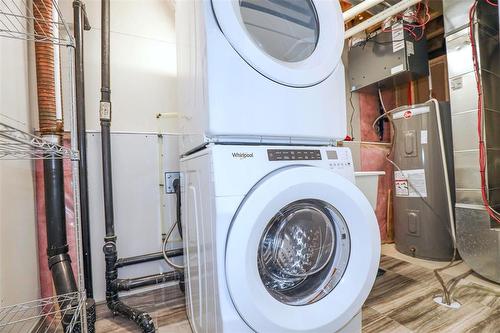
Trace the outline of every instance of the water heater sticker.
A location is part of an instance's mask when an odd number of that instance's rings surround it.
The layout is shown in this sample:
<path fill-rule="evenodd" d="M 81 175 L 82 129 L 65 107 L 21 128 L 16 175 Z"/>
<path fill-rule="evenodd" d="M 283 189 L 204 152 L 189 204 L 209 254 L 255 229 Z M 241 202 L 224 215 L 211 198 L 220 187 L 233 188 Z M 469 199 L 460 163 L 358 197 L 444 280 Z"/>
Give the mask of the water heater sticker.
<path fill-rule="evenodd" d="M 408 119 L 414 116 L 427 113 L 430 111 L 429 107 L 418 107 L 408 110 L 408 109 L 393 113 L 393 118 L 394 120 L 403 118 Z"/>
<path fill-rule="evenodd" d="M 427 197 L 427 191 L 426 184 L 425 173 L 424 169 L 415 169 L 413 170 L 403 170 L 394 172 L 395 180 L 395 191 L 396 197 Z"/>
<path fill-rule="evenodd" d="M 404 35 L 403 24 L 401 23 L 397 23 L 392 26 L 392 33 L 393 49 L 393 53 L 394 53 L 404 48 L 405 43 L 404 40 Z"/>
<path fill-rule="evenodd" d="M 420 135 L 420 142 L 423 146 L 423 144 L 427 144 L 428 142 L 428 131 L 426 130 L 421 130 Z"/>
<path fill-rule="evenodd" d="M 406 180 L 395 180 L 395 190 L 396 196 L 401 196 L 408 197 L 409 195 L 408 181 Z"/>

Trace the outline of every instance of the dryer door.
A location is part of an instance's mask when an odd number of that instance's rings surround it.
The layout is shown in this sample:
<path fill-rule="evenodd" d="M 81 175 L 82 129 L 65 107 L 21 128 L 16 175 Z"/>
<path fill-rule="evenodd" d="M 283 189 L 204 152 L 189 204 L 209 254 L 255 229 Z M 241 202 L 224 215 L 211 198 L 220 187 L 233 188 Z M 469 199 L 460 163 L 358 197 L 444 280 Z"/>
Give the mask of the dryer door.
<path fill-rule="evenodd" d="M 256 332 L 334 332 L 342 328 L 361 308 L 373 284 L 378 266 L 380 251 L 379 231 L 372 207 L 360 191 L 349 181 L 331 171 L 314 167 L 302 166 L 281 169 L 269 175 L 257 184 L 242 203 L 232 222 L 226 245 L 225 271 L 230 295 L 241 318 Z"/>
<path fill-rule="evenodd" d="M 326 79 L 335 69 L 340 61 L 344 40 L 344 28 L 342 15 L 339 2 L 335 0 L 243 0 L 236 1 L 219 0 L 212 0 L 213 10 L 221 30 L 236 52 L 251 66 L 263 75 L 272 80 L 288 86 L 301 87 L 312 86 Z"/>

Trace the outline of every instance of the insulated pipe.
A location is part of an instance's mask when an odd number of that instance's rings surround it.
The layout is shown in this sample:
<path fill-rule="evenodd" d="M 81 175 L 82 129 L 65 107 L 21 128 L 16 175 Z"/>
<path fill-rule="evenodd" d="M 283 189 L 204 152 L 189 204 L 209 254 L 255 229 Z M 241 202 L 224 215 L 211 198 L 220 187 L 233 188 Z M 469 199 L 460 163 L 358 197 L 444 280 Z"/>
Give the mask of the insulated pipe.
<path fill-rule="evenodd" d="M 380 13 L 362 22 L 351 28 L 345 32 L 344 38 L 347 39 L 377 24 L 382 22 L 388 18 L 393 16 L 420 2 L 422 0 L 403 0 Z"/>
<path fill-rule="evenodd" d="M 365 0 L 360 3 L 352 7 L 343 13 L 343 18 L 344 22 L 346 22 L 352 19 L 363 12 L 385 1 L 386 0 Z"/>
<path fill-rule="evenodd" d="M 87 160 L 87 151 L 86 132 L 85 99 L 84 62 L 84 45 L 83 36 L 84 30 L 90 30 L 90 26 L 86 25 L 84 5 L 81 0 L 75 0 L 73 3 L 74 25 L 75 49 L 75 80 L 76 110 L 77 126 L 78 148 L 80 154 L 79 165 L 80 205 L 83 263 L 85 287 L 88 298 L 93 298 L 92 270 L 90 232 L 88 189 Z"/>

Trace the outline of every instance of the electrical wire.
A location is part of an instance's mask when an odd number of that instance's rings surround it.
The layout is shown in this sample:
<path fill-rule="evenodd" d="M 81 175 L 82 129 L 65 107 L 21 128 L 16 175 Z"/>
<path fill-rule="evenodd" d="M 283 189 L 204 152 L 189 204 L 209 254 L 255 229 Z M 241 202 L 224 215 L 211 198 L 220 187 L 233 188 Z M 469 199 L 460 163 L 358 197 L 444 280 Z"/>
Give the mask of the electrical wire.
<path fill-rule="evenodd" d="M 481 80 L 478 56 L 474 28 L 474 21 L 478 4 L 478 0 L 475 0 L 469 10 L 469 37 L 471 45 L 473 64 L 475 76 L 478 95 L 477 106 L 477 128 L 479 152 L 480 184 L 481 182 L 481 195 L 483 204 L 490 217 L 498 223 L 500 223 L 500 213 L 490 206 L 486 190 L 486 159 L 485 144 L 483 136 L 483 92 Z"/>
<path fill-rule="evenodd" d="M 425 35 L 425 25 L 429 22 L 431 18 L 429 5 L 428 4 L 429 0 L 426 0 L 423 5 L 423 8 L 421 2 L 418 3 L 415 13 L 413 15 L 410 11 L 410 14 L 406 11 L 395 16 L 389 19 L 394 21 L 403 20 L 403 29 L 409 33 L 413 37 L 415 41 L 421 40 Z M 395 30 L 391 27 L 392 28 L 382 28 L 382 32 L 391 32 Z M 420 34 L 418 36 L 416 32 L 418 28 L 420 30 Z M 411 22 L 417 22 L 415 24 Z"/>

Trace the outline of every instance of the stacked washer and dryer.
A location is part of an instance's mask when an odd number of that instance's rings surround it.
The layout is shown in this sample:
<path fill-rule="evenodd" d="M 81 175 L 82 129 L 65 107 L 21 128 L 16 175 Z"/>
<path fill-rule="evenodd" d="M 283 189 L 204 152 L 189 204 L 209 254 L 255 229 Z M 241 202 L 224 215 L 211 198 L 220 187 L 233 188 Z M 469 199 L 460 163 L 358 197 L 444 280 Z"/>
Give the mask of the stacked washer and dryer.
<path fill-rule="evenodd" d="M 344 28 L 341 10 L 337 0 L 180 0 L 176 4 L 179 118 L 182 135 L 180 140 L 183 238 L 185 250 L 186 298 L 188 318 L 195 333 L 230 332 L 361 332 L 361 308 L 375 280 L 380 254 L 380 239 L 375 215 L 368 201 L 354 184 L 354 171 L 350 149 L 334 146 L 345 136 L 346 120 L 344 70 L 341 60 Z"/>

